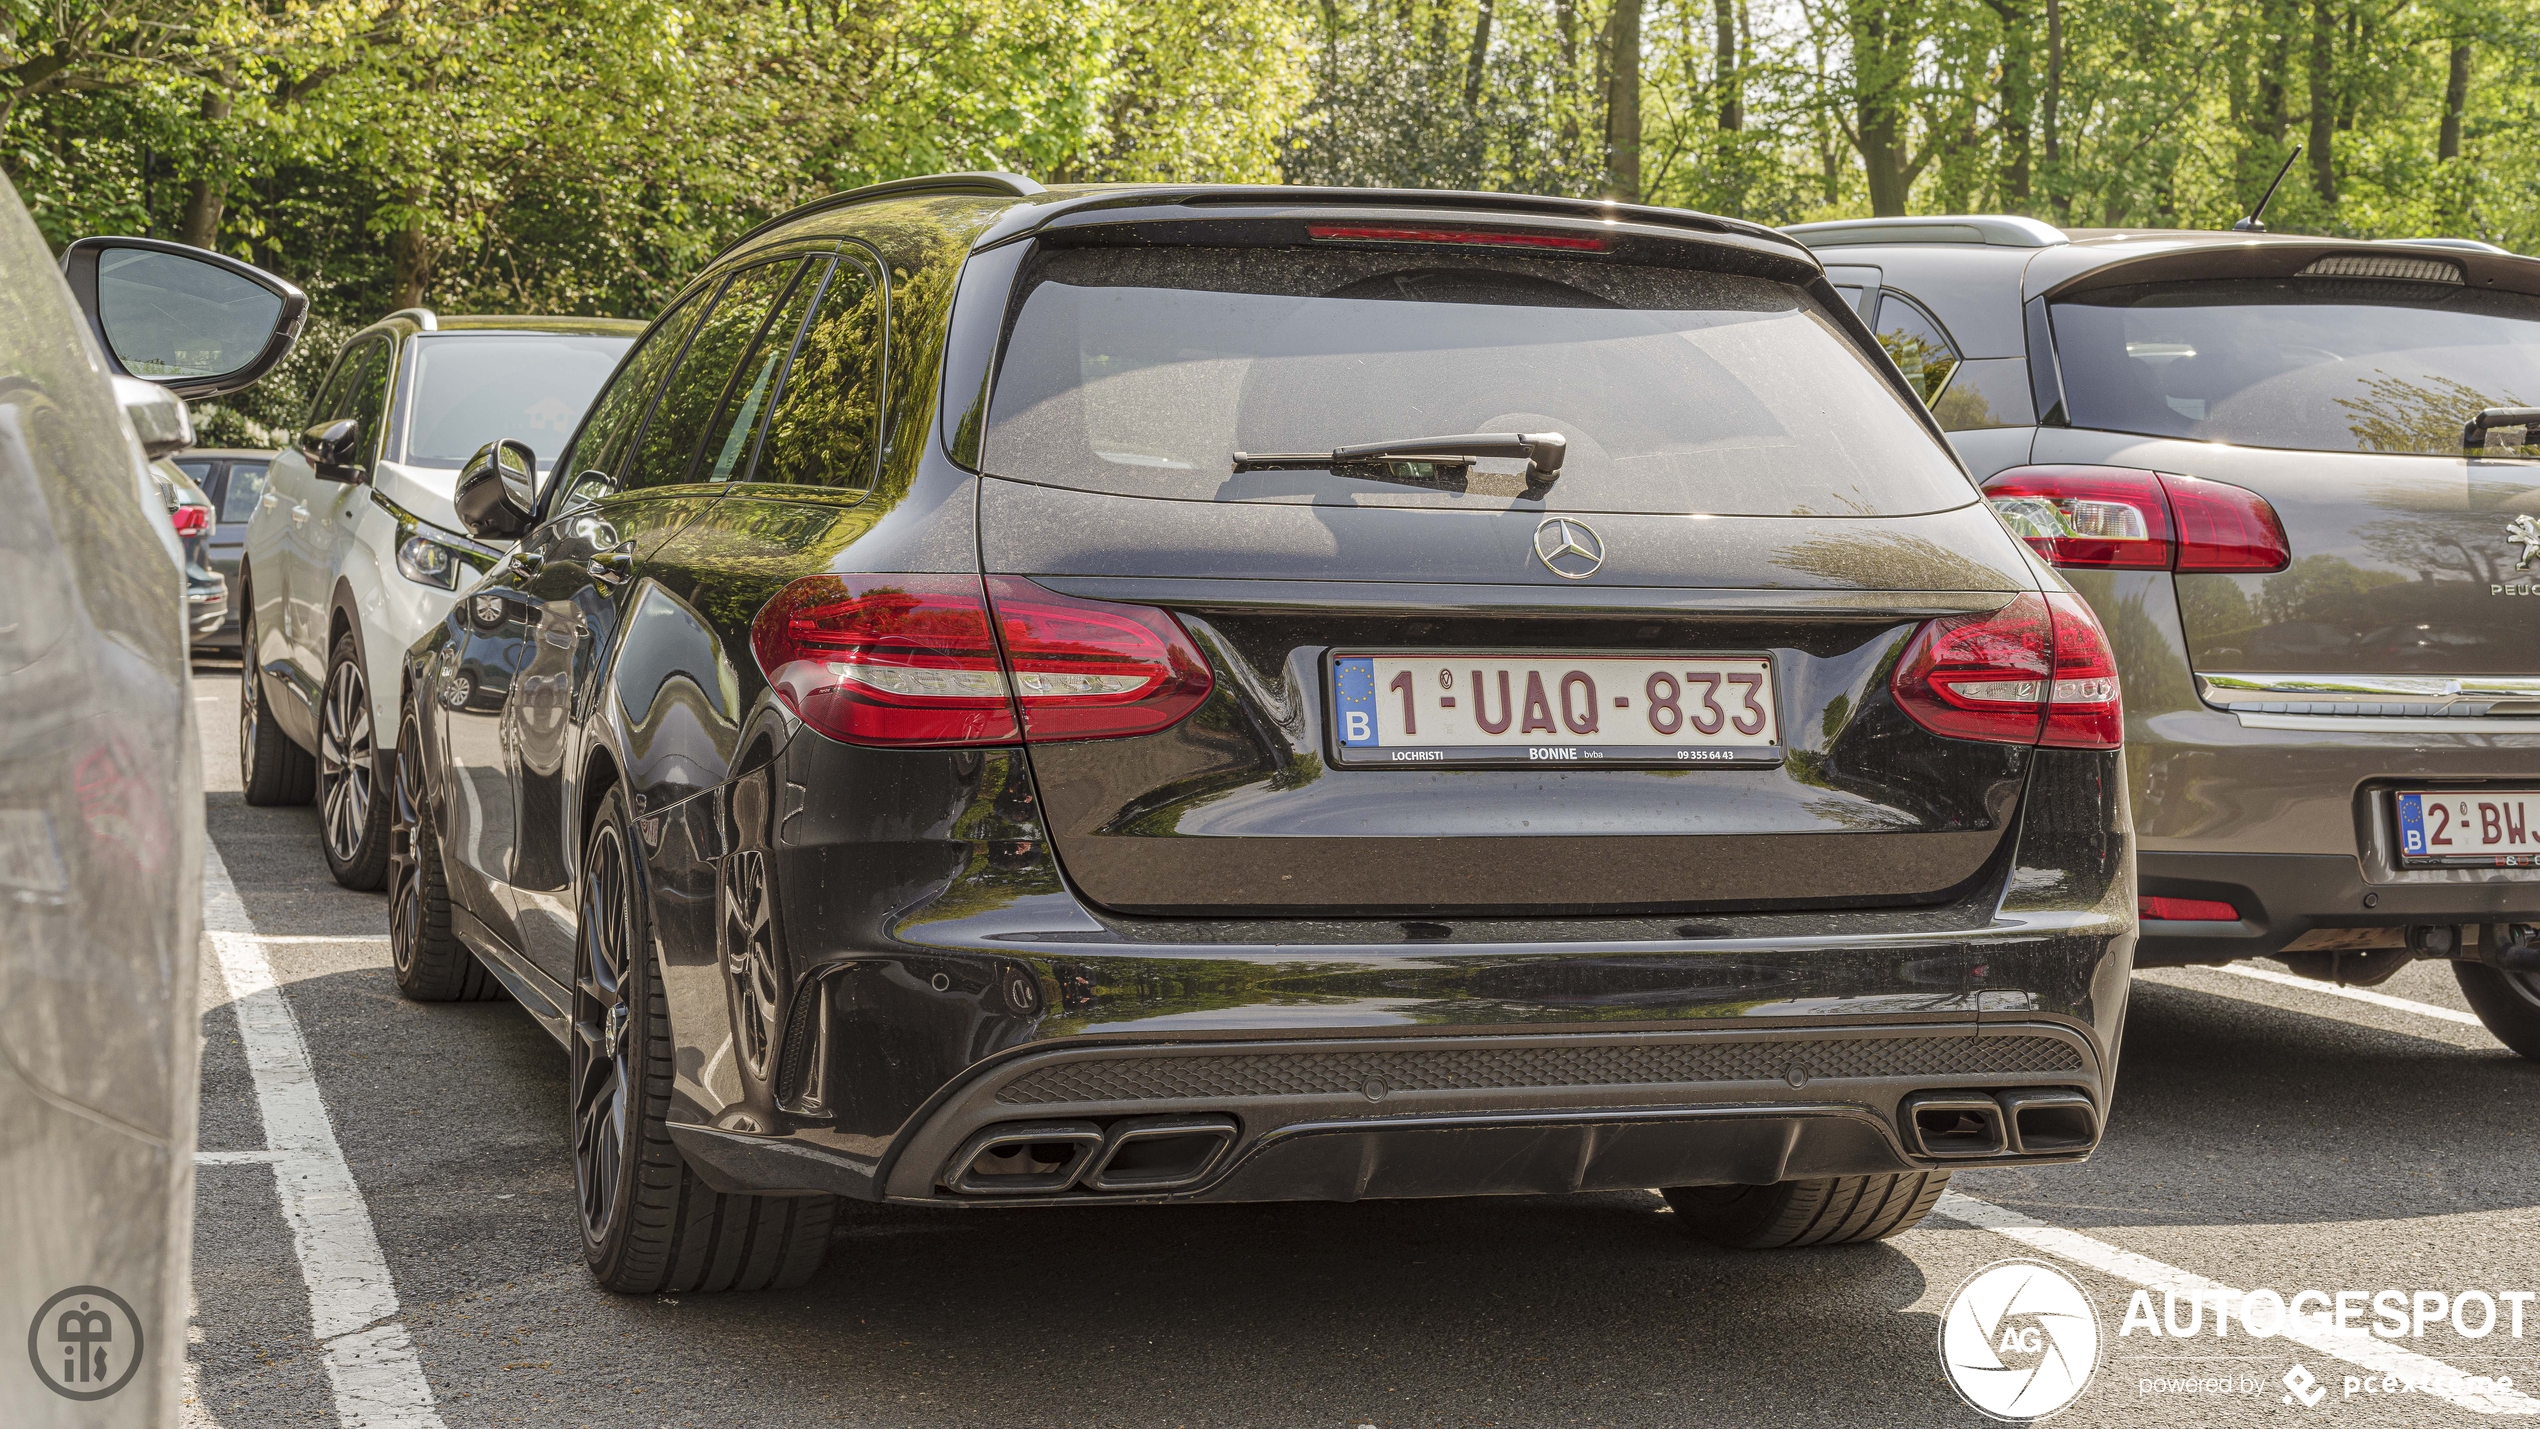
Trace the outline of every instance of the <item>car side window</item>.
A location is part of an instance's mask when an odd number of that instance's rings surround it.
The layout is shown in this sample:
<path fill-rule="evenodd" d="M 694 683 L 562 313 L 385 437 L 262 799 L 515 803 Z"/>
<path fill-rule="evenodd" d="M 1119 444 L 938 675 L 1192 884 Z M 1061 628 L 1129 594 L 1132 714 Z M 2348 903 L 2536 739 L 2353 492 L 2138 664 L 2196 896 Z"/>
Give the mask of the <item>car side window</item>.
<path fill-rule="evenodd" d="M 653 328 L 594 403 L 582 430 L 554 464 L 554 473 L 569 473 L 572 482 L 563 505 L 590 500 L 614 487 L 638 431 L 665 374 L 676 359 L 699 314 L 705 310 L 712 288 L 693 291 Z"/>
<path fill-rule="evenodd" d="M 265 461 L 242 461 L 229 462 L 221 504 L 220 520 L 222 524 L 241 522 L 251 519 L 266 489 L 269 469 Z"/>
<path fill-rule="evenodd" d="M 389 343 L 385 337 L 367 340 L 346 354 L 339 366 L 342 384 L 323 420 L 352 419 L 360 423 L 360 449 L 365 467 L 375 460 L 381 447 L 388 380 Z"/>
<path fill-rule="evenodd" d="M 752 481 L 859 491 L 871 487 L 879 463 L 886 327 L 884 289 L 873 271 L 852 253 L 840 258 L 780 387 Z"/>
<path fill-rule="evenodd" d="M 719 483 L 729 481 L 737 473 L 746 475 L 763 431 L 764 418 L 784 376 L 785 364 L 794 352 L 804 321 L 832 264 L 827 259 L 815 259 L 806 264 L 736 374 L 721 408 L 703 443 L 696 480 Z"/>
<path fill-rule="evenodd" d="M 1961 357 L 1941 327 L 1919 304 L 1894 292 L 1882 294 L 1876 331 L 1882 345 L 1928 405 L 1938 401 Z"/>
<path fill-rule="evenodd" d="M 687 482 L 701 438 L 737 368 L 801 263 L 799 259 L 787 259 L 744 269 L 727 283 L 672 373 L 637 443 L 635 458 L 621 480 L 623 489 L 634 490 Z"/>

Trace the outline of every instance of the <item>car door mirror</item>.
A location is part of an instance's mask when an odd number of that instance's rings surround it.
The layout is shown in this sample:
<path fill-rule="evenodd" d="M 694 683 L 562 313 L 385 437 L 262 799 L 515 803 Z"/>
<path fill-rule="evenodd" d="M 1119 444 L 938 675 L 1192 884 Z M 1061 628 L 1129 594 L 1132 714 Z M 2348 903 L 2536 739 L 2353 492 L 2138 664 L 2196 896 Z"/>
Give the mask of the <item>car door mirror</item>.
<path fill-rule="evenodd" d="M 478 540 L 515 541 L 529 530 L 536 489 L 536 458 L 533 449 L 521 441 L 502 439 L 482 447 L 462 468 L 454 493 L 454 505 L 462 525 Z"/>
<path fill-rule="evenodd" d="M 63 272 L 115 374 L 155 382 L 187 400 L 217 397 L 244 390 L 288 356 L 306 316 L 307 297 L 298 287 L 249 264 L 189 245 L 135 237 L 94 237 L 77 240 L 63 253 Z"/>
<path fill-rule="evenodd" d="M 142 380 L 121 376 L 112 379 L 116 396 L 149 458 L 155 460 L 193 445 L 195 436 L 186 402 L 166 388 Z"/>
<path fill-rule="evenodd" d="M 297 448 L 316 476 L 324 480 L 349 483 L 360 481 L 362 474 L 357 464 L 361 425 L 356 419 L 343 418 L 312 425 L 301 433 Z"/>

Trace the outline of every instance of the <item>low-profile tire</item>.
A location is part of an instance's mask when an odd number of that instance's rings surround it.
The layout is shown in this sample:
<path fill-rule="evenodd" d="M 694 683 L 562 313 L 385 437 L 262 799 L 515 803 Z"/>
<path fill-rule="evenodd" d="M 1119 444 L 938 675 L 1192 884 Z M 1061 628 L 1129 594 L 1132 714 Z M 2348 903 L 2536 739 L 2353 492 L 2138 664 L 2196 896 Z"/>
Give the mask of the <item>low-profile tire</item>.
<path fill-rule="evenodd" d="M 1948 1171 L 1927 1171 L 1788 1181 L 1766 1186 L 1667 1187 L 1663 1192 L 1681 1229 L 1699 1238 L 1732 1249 L 1763 1249 L 1854 1244 L 1887 1238 L 1914 1226 L 1930 1212 L 1949 1183 Z"/>
<path fill-rule="evenodd" d="M 2540 974 L 2504 970 L 2471 961 L 2454 961 L 2455 978 L 2468 1002 L 2492 1035 L 2522 1056 L 2540 1061 Z"/>
<path fill-rule="evenodd" d="M 309 803 L 314 794 L 315 766 L 312 755 L 295 744 L 273 718 L 256 665 L 257 644 L 251 605 L 241 615 L 241 653 L 242 679 L 239 754 L 245 802 L 256 807 L 289 806 Z"/>
<path fill-rule="evenodd" d="M 403 718 L 392 793 L 389 881 L 392 972 L 399 994 L 413 1001 L 438 1002 L 494 1000 L 504 995 L 500 982 L 452 933 L 450 903 L 437 836 L 425 807 L 417 723 L 410 710 Z"/>
<path fill-rule="evenodd" d="M 390 858 L 391 801 L 382 790 L 367 675 L 354 636 L 348 631 L 337 640 L 330 658 L 318 711 L 317 779 L 322 847 L 335 881 L 350 890 L 369 891 L 383 887 Z"/>
<path fill-rule="evenodd" d="M 622 786 L 605 793 L 580 872 L 570 1085 L 577 1206 L 589 1270 L 605 1289 L 624 1294 L 788 1288 L 805 1283 L 822 1264 L 835 1219 L 835 1197 L 728 1194 L 712 1190 L 689 1168 L 667 1132 L 676 1051 L 653 955 L 641 864 L 632 852 Z"/>

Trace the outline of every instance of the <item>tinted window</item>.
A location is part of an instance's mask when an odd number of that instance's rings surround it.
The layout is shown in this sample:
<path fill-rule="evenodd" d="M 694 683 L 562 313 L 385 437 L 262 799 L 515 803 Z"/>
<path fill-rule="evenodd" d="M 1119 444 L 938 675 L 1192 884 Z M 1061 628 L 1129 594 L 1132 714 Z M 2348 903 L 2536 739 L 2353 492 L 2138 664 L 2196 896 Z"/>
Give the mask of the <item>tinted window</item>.
<path fill-rule="evenodd" d="M 808 262 L 744 361 L 704 442 L 696 480 L 724 483 L 738 474 L 746 476 L 763 429 L 763 422 L 823 277 L 830 265 L 825 259 Z"/>
<path fill-rule="evenodd" d="M 361 439 L 358 448 L 364 465 L 379 451 L 388 377 L 389 342 L 383 337 L 365 341 L 347 353 L 339 368 L 340 385 L 330 384 L 335 399 L 322 420 L 353 419 L 360 424 Z"/>
<path fill-rule="evenodd" d="M 2540 298 L 2446 284 L 2323 278 L 2223 280 L 2150 284 L 2096 292 L 2052 305 L 2053 328 L 2072 420 L 2078 426 L 2290 449 L 2460 454 L 2462 426 L 2483 409 L 2540 403 Z"/>
<path fill-rule="evenodd" d="M 628 490 L 687 482 L 693 456 L 731 378 L 800 263 L 788 260 L 744 269 L 726 284 L 671 376 L 638 443 L 637 457 L 621 481 Z"/>
<path fill-rule="evenodd" d="M 268 464 L 263 461 L 232 461 L 228 467 L 219 520 L 224 524 L 247 521 L 252 518 L 266 488 L 268 477 Z"/>
<path fill-rule="evenodd" d="M 630 343 L 628 338 L 604 335 L 454 333 L 419 336 L 412 344 L 405 461 L 420 467 L 455 470 L 486 443 L 506 437 L 524 441 L 551 462 Z"/>
<path fill-rule="evenodd" d="M 677 356 L 697 316 L 705 309 L 707 292 L 692 293 L 644 337 L 641 346 L 599 398 L 567 458 L 577 479 L 586 475 L 613 482 L 665 372 Z"/>
<path fill-rule="evenodd" d="M 878 462 L 884 337 L 883 292 L 870 270 L 852 256 L 839 260 L 784 381 L 753 480 L 807 486 L 862 489 L 871 485 Z"/>
<path fill-rule="evenodd" d="M 2035 425 L 2030 371 L 2025 358 L 2003 358 L 1959 361 L 1933 407 L 1935 417 L 1944 430 L 1957 431 Z"/>
<path fill-rule="evenodd" d="M 1134 494 L 1222 500 L 1275 499 L 1509 509 L 1525 488 L 1522 463 L 1492 459 L 1457 481 L 1406 487 L 1422 470 L 1404 463 L 1391 481 L 1327 470 L 1230 470 L 1231 453 L 1324 452 L 1338 445 L 1471 432 L 1562 432 L 1568 461 L 1546 504 L 1558 509 L 1737 514 L 1893 514 L 1954 508 L 1974 497 L 1966 479 L 1880 373 L 1800 288 L 1746 276 L 1533 257 L 1355 250 L 1161 248 L 1058 249 L 1033 260 L 994 392 L 982 460 L 998 476 Z"/>
<path fill-rule="evenodd" d="M 1881 297 L 1876 331 L 1881 343 L 1928 405 L 1937 401 L 1959 362 L 1958 352 L 1936 321 L 1917 304 L 1891 292 Z"/>
<path fill-rule="evenodd" d="M 214 464 L 207 460 L 179 460 L 172 463 L 199 485 L 209 483 Z"/>

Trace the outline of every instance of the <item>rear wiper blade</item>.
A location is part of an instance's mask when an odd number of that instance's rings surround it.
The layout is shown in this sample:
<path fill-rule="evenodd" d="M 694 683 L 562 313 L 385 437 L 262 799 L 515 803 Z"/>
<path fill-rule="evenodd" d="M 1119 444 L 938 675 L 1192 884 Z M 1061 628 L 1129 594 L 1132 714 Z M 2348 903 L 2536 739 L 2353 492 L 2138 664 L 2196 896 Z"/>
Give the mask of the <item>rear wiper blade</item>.
<path fill-rule="evenodd" d="M 1515 458 L 1527 461 L 1528 495 L 1537 495 L 1557 480 L 1566 455 L 1567 438 L 1558 432 L 1533 434 L 1458 434 L 1357 444 L 1318 453 L 1232 453 L 1234 471 L 1316 468 L 1416 463 L 1433 467 L 1467 469 L 1484 458 Z"/>
<path fill-rule="evenodd" d="M 2524 445 L 2540 442 L 2540 408 L 2528 407 L 2487 408 L 2466 423 L 2462 444 L 2466 450 L 2481 451 L 2488 446 L 2488 433 L 2493 430 L 2524 427 Z"/>

